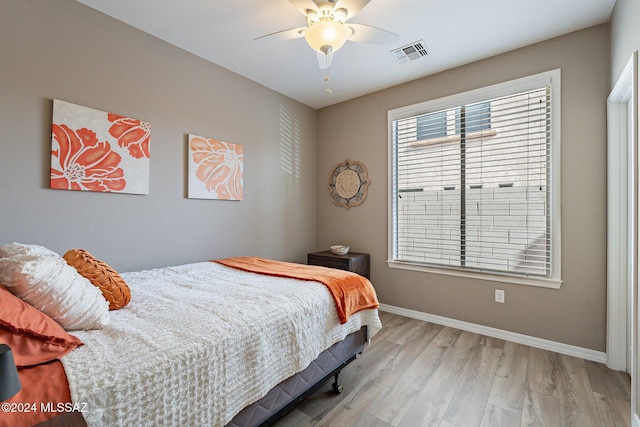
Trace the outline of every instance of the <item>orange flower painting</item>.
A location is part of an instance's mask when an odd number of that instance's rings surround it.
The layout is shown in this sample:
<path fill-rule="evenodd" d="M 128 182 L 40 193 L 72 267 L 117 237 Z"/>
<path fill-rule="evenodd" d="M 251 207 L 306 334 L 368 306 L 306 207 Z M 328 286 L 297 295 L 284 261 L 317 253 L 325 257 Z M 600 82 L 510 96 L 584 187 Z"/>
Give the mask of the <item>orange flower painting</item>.
<path fill-rule="evenodd" d="M 135 158 L 150 157 L 149 149 L 150 135 L 150 123 L 121 116 L 112 113 L 108 113 L 108 120 L 114 124 L 109 128 L 109 132 L 113 137 L 117 138 L 119 146 L 128 148 L 130 155 Z"/>
<path fill-rule="evenodd" d="M 243 200 L 243 165 L 244 157 L 242 145 L 197 136 L 189 134 L 189 198 L 195 198 L 229 200 Z"/>
<path fill-rule="evenodd" d="M 57 189 L 102 192 L 119 192 L 137 194 L 148 194 L 149 180 L 149 165 L 150 123 L 77 105 L 59 100 L 54 100 L 52 132 L 51 167 L 50 188 Z"/>
<path fill-rule="evenodd" d="M 121 161 L 121 156 L 112 151 L 108 143 L 98 141 L 95 133 L 85 128 L 74 131 L 66 125 L 53 124 L 53 137 L 57 144 L 52 151 L 51 182 L 51 188 L 60 189 L 94 191 L 103 192 L 123 190 L 126 186 L 126 182 L 122 168 L 118 167 Z"/>

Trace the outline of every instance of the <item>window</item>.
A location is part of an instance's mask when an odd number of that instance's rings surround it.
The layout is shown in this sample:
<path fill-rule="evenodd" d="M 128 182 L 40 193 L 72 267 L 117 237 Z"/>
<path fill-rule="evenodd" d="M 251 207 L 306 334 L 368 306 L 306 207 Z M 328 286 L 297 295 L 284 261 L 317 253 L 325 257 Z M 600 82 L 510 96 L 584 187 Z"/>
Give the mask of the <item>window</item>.
<path fill-rule="evenodd" d="M 483 102 L 475 104 L 471 104 L 464 107 L 464 120 L 462 116 L 463 112 L 462 108 L 456 108 L 456 133 L 460 134 L 463 127 L 467 135 L 472 133 L 481 132 L 490 129 L 491 106 L 491 102 Z"/>
<path fill-rule="evenodd" d="M 389 266 L 552 287 L 560 287 L 560 189 L 558 167 L 560 154 L 559 123 L 560 71 L 556 71 L 394 110 L 389 112 L 390 150 L 390 229 Z"/>
<path fill-rule="evenodd" d="M 442 138 L 446 136 L 446 112 L 442 111 L 421 115 L 416 117 L 416 141 L 426 141 L 438 138 Z"/>
<path fill-rule="evenodd" d="M 491 130 L 491 102 L 479 102 L 481 103 L 471 104 L 461 107 L 452 108 L 447 110 L 427 113 L 415 116 L 412 120 L 415 120 L 415 139 L 412 143 L 412 146 L 437 144 L 443 142 L 459 141 L 463 131 L 466 139 L 468 140 L 485 136 L 489 136 L 494 134 Z"/>

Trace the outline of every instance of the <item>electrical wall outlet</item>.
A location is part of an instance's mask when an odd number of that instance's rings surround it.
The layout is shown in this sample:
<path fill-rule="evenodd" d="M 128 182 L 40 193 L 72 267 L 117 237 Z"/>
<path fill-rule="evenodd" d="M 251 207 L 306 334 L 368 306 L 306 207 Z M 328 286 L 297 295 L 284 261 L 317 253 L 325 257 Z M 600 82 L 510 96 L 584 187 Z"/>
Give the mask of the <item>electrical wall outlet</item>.
<path fill-rule="evenodd" d="M 505 291 L 503 290 L 496 289 L 495 292 L 495 302 L 501 303 L 505 303 Z"/>

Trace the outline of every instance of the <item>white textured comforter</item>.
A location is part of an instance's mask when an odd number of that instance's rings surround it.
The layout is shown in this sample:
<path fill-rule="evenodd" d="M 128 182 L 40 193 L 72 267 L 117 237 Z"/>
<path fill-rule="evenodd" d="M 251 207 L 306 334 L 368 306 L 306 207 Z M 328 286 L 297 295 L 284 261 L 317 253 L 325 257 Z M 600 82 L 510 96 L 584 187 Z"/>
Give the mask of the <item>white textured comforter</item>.
<path fill-rule="evenodd" d="M 334 303 L 327 289 L 320 283 L 260 275 L 232 269 L 210 261 L 153 270 L 121 274 L 131 289 L 132 301 L 124 310 L 112 311 L 109 325 L 98 331 L 74 332 L 85 344 L 62 359 L 69 383 L 73 402 L 87 408 L 84 416 L 90 426 L 224 426 L 241 409 L 259 399 L 278 383 L 306 367 L 322 351 L 364 325 L 368 326 L 369 338 L 382 327 L 376 310 L 367 310 L 354 314 L 346 324 L 340 326 Z"/>

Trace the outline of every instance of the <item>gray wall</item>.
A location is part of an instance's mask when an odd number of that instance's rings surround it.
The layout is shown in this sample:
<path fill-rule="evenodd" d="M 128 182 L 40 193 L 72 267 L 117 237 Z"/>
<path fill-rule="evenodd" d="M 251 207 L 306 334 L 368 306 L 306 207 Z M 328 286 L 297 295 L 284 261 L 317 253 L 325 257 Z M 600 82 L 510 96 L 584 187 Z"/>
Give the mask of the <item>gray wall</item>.
<path fill-rule="evenodd" d="M 564 36 L 319 110 L 318 115 L 318 202 L 318 248 L 338 243 L 351 245 L 352 250 L 371 253 L 371 276 L 381 301 L 391 305 L 510 331 L 599 351 L 605 351 L 606 315 L 606 100 L 609 90 L 610 61 L 609 26 L 605 24 Z M 386 263 L 387 249 L 388 175 L 387 110 L 470 90 L 557 68 L 562 68 L 562 276 L 564 283 L 558 290 L 461 278 L 389 268 Z M 347 158 L 365 163 L 372 183 L 365 203 L 347 211 L 331 204 L 326 186 L 333 166 Z M 506 290 L 506 304 L 493 302 L 495 288 Z"/>
<path fill-rule="evenodd" d="M 638 25 L 640 18 L 640 2 L 637 0 L 616 0 L 616 2 L 611 20 L 611 88 L 615 84 L 624 68 L 631 57 L 632 53 L 640 49 L 640 25 Z"/>
<path fill-rule="evenodd" d="M 2 0 L 0 4 L 0 244 L 15 241 L 40 244 L 60 253 L 70 248 L 84 248 L 122 271 L 182 263 L 236 255 L 256 255 L 303 262 L 307 252 L 315 247 L 316 213 L 316 111 L 71 0 L 24 1 Z M 151 122 L 150 195 L 108 194 L 54 190 L 48 189 L 50 160 L 52 103 L 54 98 Z M 186 199 L 186 146 L 188 133 L 243 144 L 245 153 L 243 202 Z M 283 115 L 290 115 L 300 128 L 298 177 L 281 165 L 281 125 Z"/>

